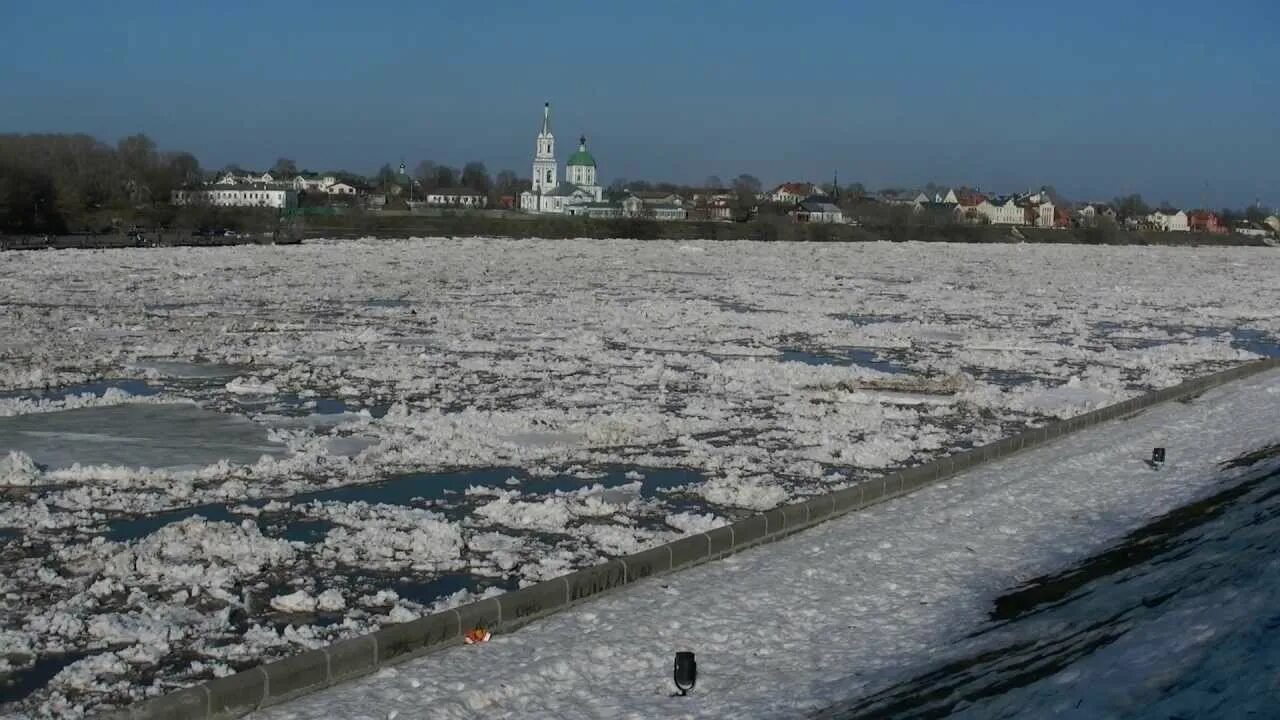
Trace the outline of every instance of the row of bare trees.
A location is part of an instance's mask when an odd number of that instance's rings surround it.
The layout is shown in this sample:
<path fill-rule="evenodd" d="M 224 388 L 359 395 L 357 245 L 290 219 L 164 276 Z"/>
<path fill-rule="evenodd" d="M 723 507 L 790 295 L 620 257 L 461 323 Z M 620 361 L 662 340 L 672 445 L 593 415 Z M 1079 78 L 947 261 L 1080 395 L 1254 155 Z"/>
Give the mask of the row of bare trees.
<path fill-rule="evenodd" d="M 58 233 L 70 230 L 95 229 L 101 218 L 168 201 L 172 190 L 201 180 L 201 172 L 198 160 L 191 153 L 159 151 L 151 139 L 142 134 L 125 137 L 113 147 L 85 134 L 0 134 L 0 232 L 23 233 Z"/>
<path fill-rule="evenodd" d="M 438 189 L 466 188 L 495 198 L 504 195 L 512 195 L 530 187 L 529 179 L 520 179 L 514 171 L 505 168 L 492 177 L 483 162 L 474 161 L 466 163 L 460 170 L 445 164 L 438 164 L 430 160 L 422 160 L 417 165 L 412 175 L 417 187 L 426 192 Z"/>

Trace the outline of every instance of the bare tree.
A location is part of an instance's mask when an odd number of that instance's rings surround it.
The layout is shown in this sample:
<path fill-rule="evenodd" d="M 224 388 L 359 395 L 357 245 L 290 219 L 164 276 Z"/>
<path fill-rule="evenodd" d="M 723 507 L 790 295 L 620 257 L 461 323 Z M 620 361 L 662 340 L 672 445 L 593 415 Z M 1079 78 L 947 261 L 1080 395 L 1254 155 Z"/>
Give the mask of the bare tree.
<path fill-rule="evenodd" d="M 759 179 L 752 175 L 743 173 L 736 177 L 733 182 L 733 190 L 741 192 L 747 192 L 754 195 L 761 192 L 762 185 Z"/>
<path fill-rule="evenodd" d="M 508 169 L 503 169 L 497 175 L 495 181 L 495 189 L 501 194 L 510 194 L 515 191 L 518 180 L 516 173 Z"/>
<path fill-rule="evenodd" d="M 379 189 L 383 189 L 396 184 L 397 175 L 395 171 L 388 162 L 384 164 L 377 173 L 375 177 Z"/>
<path fill-rule="evenodd" d="M 732 188 L 737 206 L 740 212 L 749 211 L 756 206 L 758 196 L 761 191 L 762 185 L 757 178 L 749 174 L 740 174 L 733 182 Z"/>
<path fill-rule="evenodd" d="M 298 174 L 298 169 L 294 160 L 283 157 L 279 157 L 271 169 L 271 174 L 277 179 L 294 177 Z"/>
<path fill-rule="evenodd" d="M 429 160 L 422 160 L 416 166 L 413 174 L 415 178 L 424 191 L 436 188 L 436 177 L 437 167 L 435 163 Z"/>
<path fill-rule="evenodd" d="M 457 179 L 458 175 L 456 170 L 445 165 L 440 165 L 436 167 L 436 187 L 441 188 L 454 188 L 458 183 Z"/>
<path fill-rule="evenodd" d="M 463 186 L 481 193 L 487 194 L 492 187 L 492 183 L 485 165 L 481 162 L 474 161 L 466 164 L 462 172 L 461 181 Z"/>

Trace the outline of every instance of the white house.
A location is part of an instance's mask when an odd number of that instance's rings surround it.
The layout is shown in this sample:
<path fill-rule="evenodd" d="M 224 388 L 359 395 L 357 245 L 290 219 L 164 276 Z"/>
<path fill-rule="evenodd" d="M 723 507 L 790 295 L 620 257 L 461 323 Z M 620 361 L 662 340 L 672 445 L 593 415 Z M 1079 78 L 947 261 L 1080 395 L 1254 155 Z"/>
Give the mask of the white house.
<path fill-rule="evenodd" d="M 467 188 L 455 188 L 451 189 L 440 189 L 427 192 L 426 201 L 428 205 L 471 208 L 482 208 L 488 206 L 488 199 L 486 195 Z"/>
<path fill-rule="evenodd" d="M 817 189 L 812 183 L 796 182 L 788 182 L 780 185 L 766 195 L 768 200 L 774 203 L 789 205 L 793 205 L 816 193 Z"/>
<path fill-rule="evenodd" d="M 1012 197 L 983 199 L 976 208 L 977 213 L 993 225 L 1027 225 L 1026 214 L 1023 208 L 1018 205 Z"/>
<path fill-rule="evenodd" d="M 686 209 L 680 205 L 672 204 L 653 204 L 646 206 L 645 210 L 646 214 L 654 219 L 661 221 L 675 221 L 687 219 L 688 214 Z"/>
<path fill-rule="evenodd" d="M 269 172 L 258 174 L 251 172 L 246 172 L 238 174 L 231 172 L 227 172 L 219 178 L 216 184 L 223 185 L 235 185 L 261 183 L 271 183 L 275 182 L 274 176 Z"/>
<path fill-rule="evenodd" d="M 1232 231 L 1238 234 L 1250 237 L 1268 237 L 1275 233 L 1266 223 L 1257 223 L 1249 221 L 1243 221 L 1236 224 Z"/>
<path fill-rule="evenodd" d="M 1055 205 L 1044 195 L 1038 193 L 1028 197 L 1018 204 L 1024 208 L 1024 221 L 1037 227 L 1044 228 L 1052 228 L 1055 224 Z"/>
<path fill-rule="evenodd" d="M 666 221 L 687 219 L 689 211 L 683 206 L 683 202 L 677 195 L 666 193 L 629 193 L 620 203 L 621 215 L 627 217 L 646 217 Z"/>
<path fill-rule="evenodd" d="M 669 205 L 684 206 L 684 199 L 675 193 L 659 191 L 635 191 L 628 194 L 637 198 L 645 205 Z"/>
<path fill-rule="evenodd" d="M 292 186 L 300 192 L 309 191 L 329 192 L 329 188 L 337 184 L 336 176 L 331 175 L 319 176 L 299 175 L 293 178 L 291 182 Z"/>
<path fill-rule="evenodd" d="M 1081 226 L 1090 227 L 1096 226 L 1100 218 L 1106 218 L 1114 222 L 1118 219 L 1118 215 L 1115 209 L 1108 204 L 1104 203 L 1088 203 L 1075 212 Z"/>
<path fill-rule="evenodd" d="M 171 203 L 176 205 L 206 204 L 221 207 L 265 207 L 285 209 L 297 207 L 297 191 L 290 187 L 275 185 L 234 185 L 218 184 L 207 188 L 176 190 L 171 193 Z"/>
<path fill-rule="evenodd" d="M 610 219 L 622 217 L 624 212 L 619 204 L 606 202 L 591 202 L 568 206 L 566 210 L 567 214 L 588 217 L 595 219 Z"/>
<path fill-rule="evenodd" d="M 628 217 L 639 217 L 643 214 L 644 208 L 644 201 L 634 193 L 629 193 L 621 202 L 621 209 L 623 214 Z"/>
<path fill-rule="evenodd" d="M 335 182 L 325 187 L 325 192 L 332 195 L 356 195 L 358 192 L 357 188 L 345 182 Z"/>
<path fill-rule="evenodd" d="M 1161 230 L 1175 232 L 1185 232 L 1189 231 L 1188 215 L 1183 211 L 1179 210 L 1159 210 L 1147 216 L 1147 220 L 1153 225 Z"/>
<path fill-rule="evenodd" d="M 566 183 L 559 183 L 558 165 L 555 155 L 555 139 L 551 129 L 549 103 L 545 103 L 542 127 L 536 138 L 531 190 L 520 193 L 520 208 L 528 212 L 549 213 L 566 213 L 571 206 L 589 203 L 599 203 L 603 201 L 603 189 L 598 183 L 598 168 L 595 159 L 586 148 L 586 138 L 582 136 L 578 150 L 568 160 L 566 168 Z"/>
<path fill-rule="evenodd" d="M 791 213 L 797 222 L 808 223 L 827 223 L 840 224 L 844 223 L 844 216 L 842 210 L 835 204 L 826 202 L 806 201 L 799 204 Z"/>

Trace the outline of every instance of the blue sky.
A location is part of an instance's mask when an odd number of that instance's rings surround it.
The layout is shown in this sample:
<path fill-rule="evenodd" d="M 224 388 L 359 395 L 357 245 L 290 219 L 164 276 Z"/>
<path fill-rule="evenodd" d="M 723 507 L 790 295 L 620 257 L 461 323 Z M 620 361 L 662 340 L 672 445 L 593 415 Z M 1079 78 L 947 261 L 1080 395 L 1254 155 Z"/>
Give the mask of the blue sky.
<path fill-rule="evenodd" d="M 186 3 L 142 1 L 51 3 L 0 0 L 0 132 L 83 131 L 109 141 L 140 130 L 166 148 L 191 150 L 206 167 L 265 167 L 284 155 L 309 168 L 371 172 L 384 162 L 431 160 L 458 165 L 474 159 L 527 176 L 543 100 L 551 100 L 562 161 L 581 132 L 588 135 L 605 183 L 617 177 L 690 182 L 749 171 L 768 183 L 791 179 L 860 181 L 873 188 L 940 182 L 1007 191 L 1048 183 L 1076 199 L 1137 191 L 1153 202 L 1242 206 L 1256 199 L 1280 206 L 1280 4 L 1270 0 L 1051 3 L 952 1 L 792 3 L 714 0 L 633 3 L 493 0 L 485 2 L 252 2 Z"/>

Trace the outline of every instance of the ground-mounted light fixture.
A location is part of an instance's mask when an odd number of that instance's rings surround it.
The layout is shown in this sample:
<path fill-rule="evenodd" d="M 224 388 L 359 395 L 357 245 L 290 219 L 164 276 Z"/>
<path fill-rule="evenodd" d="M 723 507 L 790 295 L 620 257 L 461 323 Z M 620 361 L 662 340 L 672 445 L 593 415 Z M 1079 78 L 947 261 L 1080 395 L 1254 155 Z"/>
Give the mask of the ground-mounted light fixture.
<path fill-rule="evenodd" d="M 682 696 L 686 696 L 689 690 L 693 689 L 696 683 L 697 675 L 697 670 L 694 653 L 689 651 L 679 651 L 675 656 L 673 677 L 676 686 Z"/>
<path fill-rule="evenodd" d="M 1158 469 L 1164 464 L 1166 457 L 1166 450 L 1162 447 L 1157 447 L 1152 450 L 1152 455 L 1150 463 L 1152 467 Z"/>

